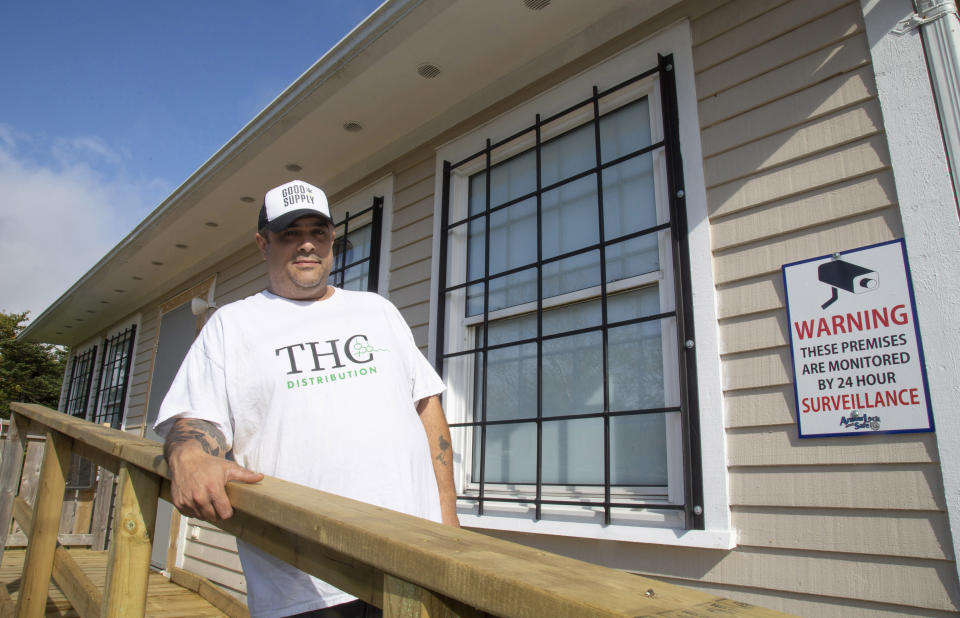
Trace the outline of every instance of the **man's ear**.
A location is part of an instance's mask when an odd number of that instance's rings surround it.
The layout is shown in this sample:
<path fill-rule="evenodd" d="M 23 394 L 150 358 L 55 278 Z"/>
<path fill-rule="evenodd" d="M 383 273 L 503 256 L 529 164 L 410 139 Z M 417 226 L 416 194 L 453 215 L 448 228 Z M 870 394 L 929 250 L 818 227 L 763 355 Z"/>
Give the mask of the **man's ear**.
<path fill-rule="evenodd" d="M 265 238 L 258 232 L 255 236 L 255 240 L 257 245 L 260 250 L 262 256 L 266 259 L 266 249 L 269 241 Z"/>

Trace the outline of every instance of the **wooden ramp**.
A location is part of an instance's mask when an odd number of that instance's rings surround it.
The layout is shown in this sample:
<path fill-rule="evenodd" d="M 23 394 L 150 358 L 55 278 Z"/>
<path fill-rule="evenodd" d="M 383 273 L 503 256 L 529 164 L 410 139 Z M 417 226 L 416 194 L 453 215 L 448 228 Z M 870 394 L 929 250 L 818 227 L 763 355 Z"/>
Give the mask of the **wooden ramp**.
<path fill-rule="evenodd" d="M 202 587 L 199 592 L 189 589 L 196 587 L 197 579 L 184 572 L 175 574 L 175 579 L 181 579 L 187 587 L 179 585 L 158 572 L 151 571 L 148 580 L 148 592 L 145 616 L 179 618 L 187 616 L 201 618 L 236 615 L 235 611 L 226 612 L 216 606 L 201 595 Z M 26 551 L 7 548 L 0 565 L 0 617 L 4 616 L 3 608 L 5 597 L 9 597 L 16 603 Z M 83 549 L 70 549 L 69 553 L 95 586 L 103 588 L 106 577 L 108 552 Z M 82 616 L 72 606 L 65 593 L 55 582 L 51 582 L 44 616 L 65 618 Z M 240 602 L 233 600 L 234 605 L 245 613 Z"/>

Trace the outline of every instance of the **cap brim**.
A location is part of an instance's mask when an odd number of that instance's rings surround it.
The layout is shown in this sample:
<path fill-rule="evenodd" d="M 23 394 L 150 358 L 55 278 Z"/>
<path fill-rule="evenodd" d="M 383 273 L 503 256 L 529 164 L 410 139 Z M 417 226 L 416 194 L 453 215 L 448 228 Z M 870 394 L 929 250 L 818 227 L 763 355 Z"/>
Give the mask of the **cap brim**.
<path fill-rule="evenodd" d="M 332 224 L 332 219 L 324 214 L 313 209 L 301 209 L 287 212 L 267 224 L 267 229 L 275 233 L 281 232 L 291 225 L 296 220 L 305 216 L 315 216 L 326 220 Z"/>

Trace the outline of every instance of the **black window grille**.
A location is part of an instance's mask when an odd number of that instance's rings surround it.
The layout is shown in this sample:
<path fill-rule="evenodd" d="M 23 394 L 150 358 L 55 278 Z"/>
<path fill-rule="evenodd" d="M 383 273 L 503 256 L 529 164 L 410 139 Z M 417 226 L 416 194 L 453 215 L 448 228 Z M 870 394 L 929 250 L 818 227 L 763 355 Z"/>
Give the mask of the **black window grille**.
<path fill-rule="evenodd" d="M 370 207 L 353 214 L 346 212 L 342 221 L 335 223 L 336 237 L 334 244 L 334 265 L 330 275 L 330 280 L 334 286 L 345 289 L 377 292 L 378 287 L 383 201 L 383 196 L 377 196 Z"/>
<path fill-rule="evenodd" d="M 128 387 L 136 330 L 135 325 L 104 341 L 100 370 L 99 383 L 92 421 L 98 424 L 109 423 L 115 429 L 121 429 L 124 402 Z"/>
<path fill-rule="evenodd" d="M 81 354 L 74 355 L 72 360 L 65 407 L 65 413 L 81 418 L 86 418 L 97 347 L 93 346 Z"/>
<path fill-rule="evenodd" d="M 459 497 L 474 501 L 481 516 L 486 502 L 531 504 L 539 521 L 544 504 L 601 507 L 607 525 L 618 509 L 682 510 L 687 528 L 703 528 L 695 366 L 683 178 L 672 56 L 661 56 L 655 67 L 607 90 L 594 87 L 592 96 L 548 118 L 536 116 L 534 124 L 458 162 L 444 164 L 441 228 L 440 295 L 436 361 L 448 386 L 445 405 L 459 398 L 466 420 L 450 426 L 467 430 L 467 488 Z M 667 471 L 668 442 L 681 452 L 682 472 Z"/>

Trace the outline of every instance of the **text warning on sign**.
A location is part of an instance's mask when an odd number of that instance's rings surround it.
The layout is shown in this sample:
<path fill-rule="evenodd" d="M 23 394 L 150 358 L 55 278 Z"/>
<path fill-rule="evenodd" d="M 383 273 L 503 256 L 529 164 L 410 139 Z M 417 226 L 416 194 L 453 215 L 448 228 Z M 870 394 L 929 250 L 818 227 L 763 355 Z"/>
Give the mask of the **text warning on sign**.
<path fill-rule="evenodd" d="M 921 342 L 903 239 L 894 241 L 784 265 L 782 269 L 786 294 L 799 432 L 800 437 L 817 437 L 872 433 L 891 433 L 933 431 Z"/>

